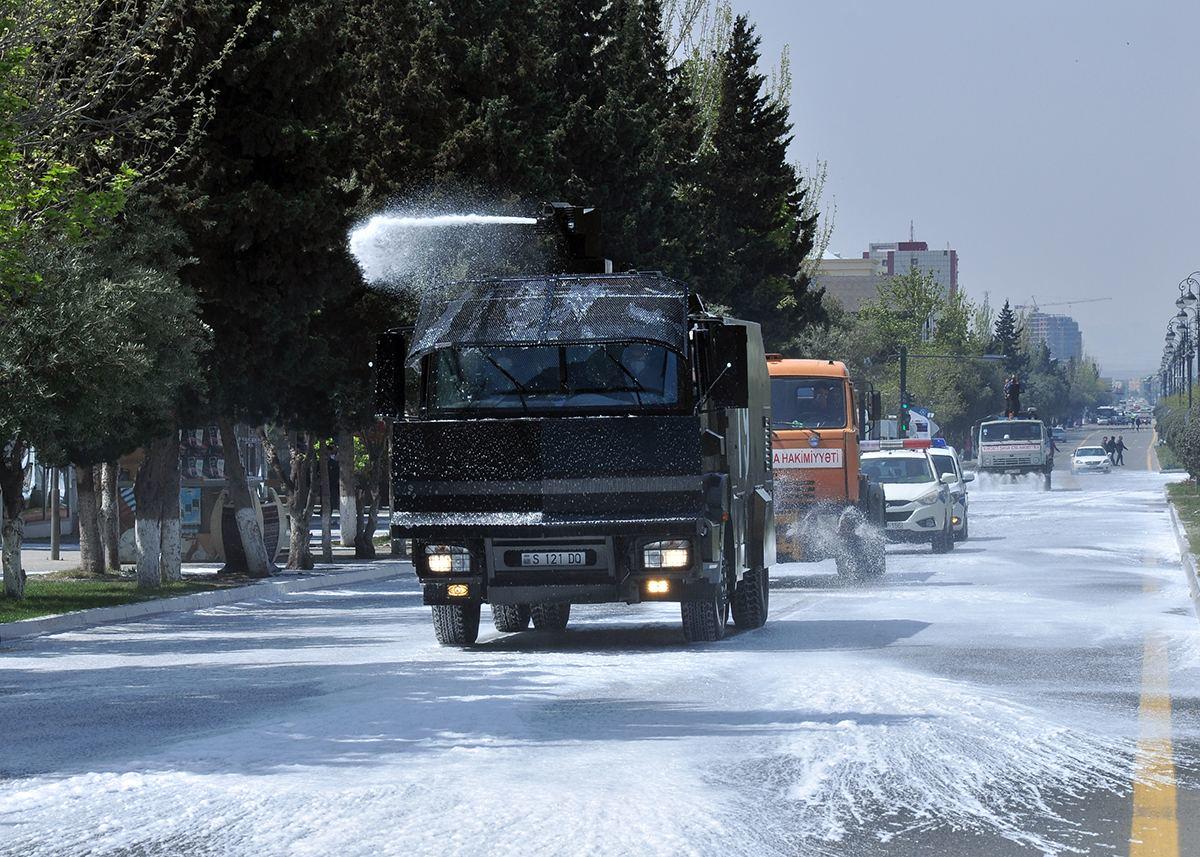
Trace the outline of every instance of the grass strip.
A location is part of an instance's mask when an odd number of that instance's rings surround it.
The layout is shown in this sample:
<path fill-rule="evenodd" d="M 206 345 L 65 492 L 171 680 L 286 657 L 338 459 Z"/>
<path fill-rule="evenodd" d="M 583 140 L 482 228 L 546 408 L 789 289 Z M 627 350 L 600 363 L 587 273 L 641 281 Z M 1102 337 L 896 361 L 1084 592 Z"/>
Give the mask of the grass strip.
<path fill-rule="evenodd" d="M 99 607 L 109 607 L 223 588 L 233 585 L 234 581 L 217 582 L 188 580 L 172 582 L 153 590 L 138 590 L 136 580 L 115 576 L 80 578 L 63 578 L 56 575 L 52 579 L 44 579 L 40 576 L 30 576 L 26 582 L 24 600 L 19 600 L 0 596 L 0 623 L 65 613 Z"/>
<path fill-rule="evenodd" d="M 1190 481 L 1171 483 L 1166 486 L 1169 498 L 1174 505 L 1184 527 L 1192 553 L 1200 556 L 1200 486 Z"/>
<path fill-rule="evenodd" d="M 1165 444 L 1155 446 L 1155 452 L 1158 459 L 1161 470 L 1167 470 L 1182 469 L 1183 466 L 1179 459 L 1170 446 Z"/>

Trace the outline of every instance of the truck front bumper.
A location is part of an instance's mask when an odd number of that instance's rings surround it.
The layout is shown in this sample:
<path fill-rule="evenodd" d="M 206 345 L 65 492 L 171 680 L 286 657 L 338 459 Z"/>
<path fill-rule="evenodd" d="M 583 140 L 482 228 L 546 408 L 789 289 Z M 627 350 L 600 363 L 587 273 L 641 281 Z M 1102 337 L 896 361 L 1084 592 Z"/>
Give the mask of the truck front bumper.
<path fill-rule="evenodd" d="M 453 537 L 443 531 L 436 542 L 414 540 L 414 566 L 423 586 L 424 604 L 446 604 L 480 602 L 498 604 L 569 603 L 639 603 L 645 601 L 677 602 L 712 597 L 720 581 L 720 564 L 712 560 L 711 529 L 706 522 L 691 519 L 657 531 L 640 520 L 635 528 L 589 527 L 584 529 L 608 534 L 565 533 L 534 527 L 532 536 L 524 526 L 517 530 L 506 528 L 502 536 Z M 688 566 L 669 568 L 646 567 L 643 562 L 643 549 L 652 542 L 686 540 L 689 546 Z M 469 552 L 469 566 L 451 574 L 431 573 L 424 558 L 427 544 L 449 545 Z M 568 566 L 532 566 L 524 564 L 525 555 L 564 557 L 568 555 L 584 556 L 585 562 Z"/>

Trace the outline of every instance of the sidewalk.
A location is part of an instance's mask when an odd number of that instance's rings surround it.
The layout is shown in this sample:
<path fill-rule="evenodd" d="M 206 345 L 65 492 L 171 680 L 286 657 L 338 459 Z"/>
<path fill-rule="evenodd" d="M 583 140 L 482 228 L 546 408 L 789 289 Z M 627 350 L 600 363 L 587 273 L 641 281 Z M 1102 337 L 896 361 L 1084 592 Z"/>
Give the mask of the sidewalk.
<path fill-rule="evenodd" d="M 22 545 L 22 566 L 27 575 L 42 575 L 77 568 L 80 564 L 79 544 L 76 539 L 62 541 L 60 545 L 60 560 L 51 560 L 49 540 L 25 540 Z M 310 546 L 317 561 L 317 569 L 335 567 L 355 561 L 353 548 L 340 546 L 336 526 L 333 532 L 333 566 L 325 566 L 321 561 L 319 521 L 317 526 L 310 530 Z M 215 574 L 224 564 L 219 563 L 184 563 L 183 572 L 186 576 Z M 389 531 L 387 522 L 381 522 L 376 531 L 376 537 L 385 536 Z M 389 557 L 390 548 L 377 546 L 378 559 Z M 287 560 L 280 559 L 280 566 Z"/>

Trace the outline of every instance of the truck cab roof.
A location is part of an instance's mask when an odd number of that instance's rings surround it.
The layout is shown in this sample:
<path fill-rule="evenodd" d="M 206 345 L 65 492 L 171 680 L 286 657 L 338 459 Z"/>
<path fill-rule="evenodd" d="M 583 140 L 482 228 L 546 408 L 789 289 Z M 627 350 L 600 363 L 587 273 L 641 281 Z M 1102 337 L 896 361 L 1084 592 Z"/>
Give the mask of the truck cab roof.
<path fill-rule="evenodd" d="M 829 377 L 848 378 L 849 374 L 844 362 L 828 360 L 786 358 L 778 354 L 767 354 L 767 362 L 769 375 L 773 377 L 778 376 Z"/>

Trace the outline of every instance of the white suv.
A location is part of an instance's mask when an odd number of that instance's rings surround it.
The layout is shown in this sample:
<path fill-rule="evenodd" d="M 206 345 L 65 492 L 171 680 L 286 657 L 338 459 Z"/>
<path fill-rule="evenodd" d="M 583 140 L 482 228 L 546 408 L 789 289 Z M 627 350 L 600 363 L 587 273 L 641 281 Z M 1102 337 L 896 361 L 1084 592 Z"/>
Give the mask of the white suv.
<path fill-rule="evenodd" d="M 935 554 L 949 552 L 954 547 L 952 484 L 958 483 L 958 476 L 949 474 L 939 477 L 929 452 L 930 440 L 878 441 L 880 450 L 865 452 L 861 457 L 860 469 L 869 479 L 882 485 L 886 499 L 886 533 L 889 540 L 899 542 L 929 542 Z M 863 442 L 863 448 L 872 450 L 871 441 Z"/>
<path fill-rule="evenodd" d="M 969 536 L 968 509 L 968 492 L 966 484 L 975 479 L 974 473 L 964 473 L 956 450 L 952 447 L 945 445 L 945 441 L 935 440 L 929 451 L 939 478 L 949 474 L 954 474 L 957 481 L 949 485 L 953 502 L 952 527 L 955 541 L 966 541 Z"/>

